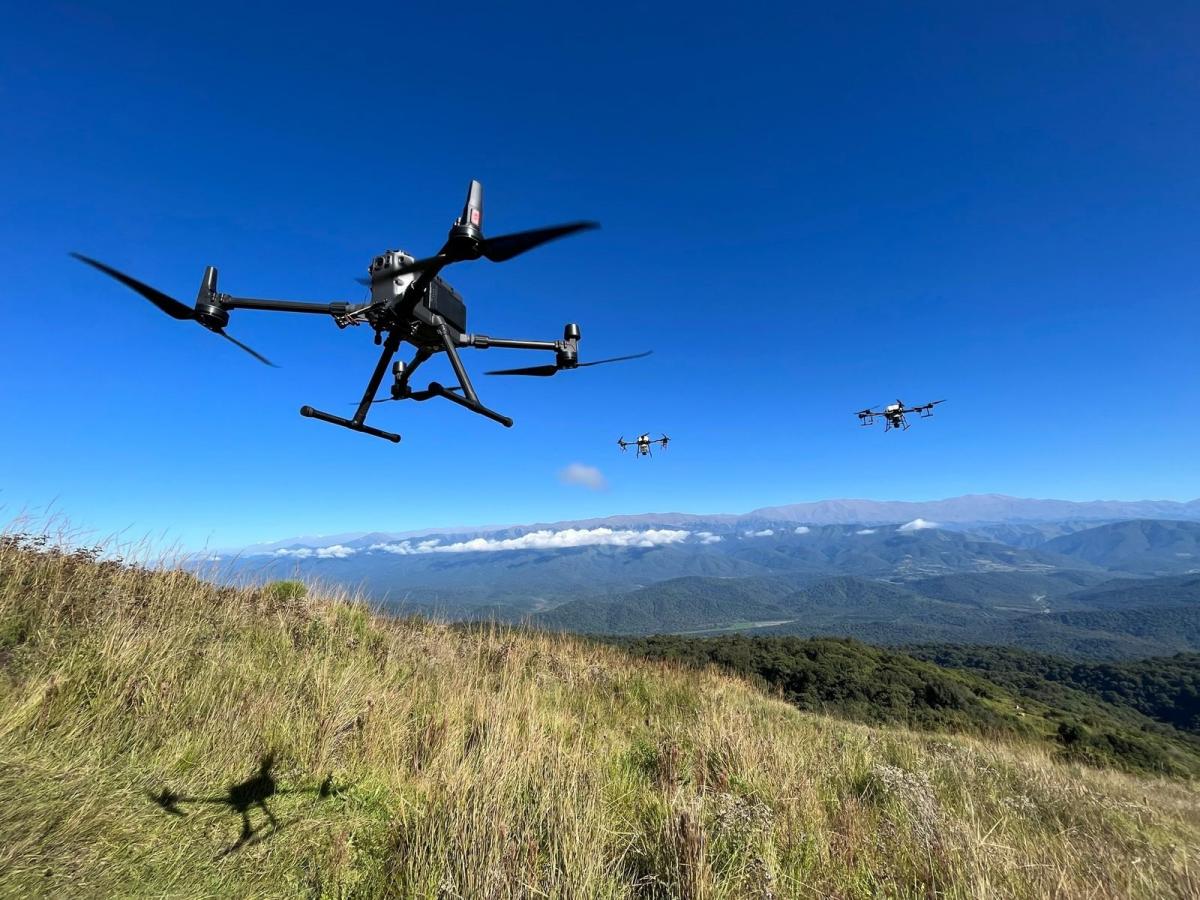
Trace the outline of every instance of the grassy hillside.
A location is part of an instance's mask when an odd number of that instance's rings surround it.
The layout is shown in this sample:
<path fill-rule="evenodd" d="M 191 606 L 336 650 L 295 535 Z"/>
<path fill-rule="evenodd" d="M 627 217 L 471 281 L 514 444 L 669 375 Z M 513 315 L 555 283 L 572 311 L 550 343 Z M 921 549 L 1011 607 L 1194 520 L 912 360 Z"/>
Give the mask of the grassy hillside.
<path fill-rule="evenodd" d="M 0 894 L 10 896 L 684 897 L 1188 897 L 1200 893 L 1200 796 L 1192 784 L 1057 764 L 1038 746 L 874 728 L 807 714 L 718 672 L 635 660 L 614 649 L 560 636 L 451 628 L 429 622 L 374 619 L 360 605 L 283 590 L 217 588 L 181 572 L 152 573 L 96 561 L 91 555 L 36 552 L 11 540 L 0 544 L 0 869 Z"/>

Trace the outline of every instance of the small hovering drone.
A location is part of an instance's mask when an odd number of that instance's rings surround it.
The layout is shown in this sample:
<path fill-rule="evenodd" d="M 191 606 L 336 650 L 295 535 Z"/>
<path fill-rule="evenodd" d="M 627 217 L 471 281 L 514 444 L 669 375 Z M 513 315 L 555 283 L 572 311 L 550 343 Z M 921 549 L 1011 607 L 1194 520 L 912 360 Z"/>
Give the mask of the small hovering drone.
<path fill-rule="evenodd" d="M 514 420 L 482 405 L 459 356 L 459 348 L 500 348 L 550 351 L 556 354 L 554 364 L 492 371 L 488 375 L 553 376 L 556 372 L 645 357 L 649 352 L 586 362 L 579 362 L 580 327 L 572 322 L 565 326 L 562 340 L 546 341 L 495 338 L 467 332 L 466 306 L 461 296 L 438 275 L 445 266 L 482 257 L 494 262 L 504 262 L 548 242 L 599 226 L 593 222 L 582 221 L 486 238 L 482 232 L 483 192 L 480 182 L 472 180 L 462 213 L 452 226 L 446 241 L 436 255 L 419 259 L 395 249 L 375 257 L 361 283 L 370 286 L 371 301 L 357 304 L 346 302 L 317 303 L 243 298 L 217 292 L 217 268 L 207 266 L 193 308 L 103 263 L 77 253 L 71 255 L 127 286 L 175 319 L 195 322 L 229 341 L 269 366 L 274 363 L 225 332 L 230 310 L 243 309 L 330 315 L 339 329 L 366 324 L 375 332 L 374 343 L 384 347 L 353 417 L 348 419 L 304 405 L 299 414 L 398 443 L 402 436 L 364 424 L 372 403 L 409 399 L 421 402 L 439 396 L 510 428 Z M 446 353 L 459 384 L 448 387 L 432 381 L 425 390 L 413 390 L 408 382 L 416 369 L 440 351 Z M 389 397 L 375 399 L 384 375 L 403 341 L 417 348 L 411 362 L 394 361 Z"/>
<path fill-rule="evenodd" d="M 895 429 L 906 430 L 910 427 L 906 417 L 906 413 L 916 413 L 920 417 L 925 418 L 933 416 L 933 407 L 946 401 L 940 400 L 931 402 L 920 406 L 906 407 L 900 399 L 893 404 L 888 404 L 879 411 L 868 409 L 862 410 L 857 413 L 861 425 L 866 426 L 872 425 L 876 416 L 884 418 L 884 431 Z"/>
<path fill-rule="evenodd" d="M 652 456 L 651 446 L 657 444 L 661 445 L 664 450 L 670 442 L 670 438 L 664 435 L 657 439 L 652 440 L 647 432 L 637 437 L 635 441 L 631 442 L 624 441 L 623 437 L 619 438 L 618 445 L 623 452 L 629 447 L 633 445 L 636 449 L 636 453 L 635 457 L 646 456 Z"/>

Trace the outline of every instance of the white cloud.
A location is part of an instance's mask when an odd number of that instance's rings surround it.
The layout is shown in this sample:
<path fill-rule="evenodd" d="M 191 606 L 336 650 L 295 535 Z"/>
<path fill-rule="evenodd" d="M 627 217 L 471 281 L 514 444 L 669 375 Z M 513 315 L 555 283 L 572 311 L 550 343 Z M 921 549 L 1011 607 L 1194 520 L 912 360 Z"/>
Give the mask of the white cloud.
<path fill-rule="evenodd" d="M 357 549 L 341 545 L 333 545 L 329 547 L 315 548 L 281 549 L 274 551 L 273 556 L 301 559 L 316 558 L 321 559 L 332 558 L 343 559 L 355 554 Z"/>
<path fill-rule="evenodd" d="M 577 462 L 573 462 L 559 471 L 558 476 L 560 481 L 565 484 L 581 486 L 596 491 L 604 490 L 607 486 L 606 480 L 598 468 Z"/>
<path fill-rule="evenodd" d="M 504 539 L 480 537 L 446 544 L 439 538 L 373 544 L 365 550 L 402 555 L 421 555 L 435 553 L 493 552 L 519 550 L 553 550 L 587 546 L 606 546 L 632 548 L 645 548 L 682 543 L 693 537 L 701 545 L 721 543 L 723 537 L 708 531 L 692 532 L 681 529 L 658 529 L 640 530 L 599 527 L 590 529 L 539 530 Z M 308 559 L 343 559 L 358 553 L 360 549 L 339 545 L 322 548 L 277 549 L 271 555 L 279 558 Z M 748 537 L 766 537 L 775 533 L 770 529 L 747 533 Z"/>
<path fill-rule="evenodd" d="M 757 531 L 748 530 L 744 533 L 746 537 L 768 537 L 774 535 L 774 531 L 770 528 Z"/>
<path fill-rule="evenodd" d="M 876 533 L 877 529 L 866 528 L 858 530 L 854 534 L 861 535 L 870 535 Z"/>
<path fill-rule="evenodd" d="M 378 551 L 391 553 L 397 555 L 408 555 L 428 552 L 439 542 L 435 541 L 425 541 L 415 547 L 411 541 L 404 541 L 402 542 L 387 544 L 382 543 L 369 546 L 371 551 Z"/>
<path fill-rule="evenodd" d="M 940 527 L 937 523 L 919 518 L 917 518 L 897 528 L 897 532 L 909 532 L 926 529 L 932 529 Z"/>
<path fill-rule="evenodd" d="M 392 544 L 375 544 L 371 549 L 402 555 L 432 553 L 490 552 L 527 549 L 540 550 L 562 549 L 585 546 L 608 546 L 646 548 L 684 542 L 692 533 L 685 530 L 669 529 L 654 529 L 642 531 L 596 528 L 592 529 L 537 530 L 513 538 L 499 539 L 482 537 L 443 545 L 437 540 L 424 541 L 415 545 L 408 541 Z"/>
<path fill-rule="evenodd" d="M 812 530 L 807 526 L 799 526 L 794 529 L 794 533 L 798 535 L 808 534 Z"/>

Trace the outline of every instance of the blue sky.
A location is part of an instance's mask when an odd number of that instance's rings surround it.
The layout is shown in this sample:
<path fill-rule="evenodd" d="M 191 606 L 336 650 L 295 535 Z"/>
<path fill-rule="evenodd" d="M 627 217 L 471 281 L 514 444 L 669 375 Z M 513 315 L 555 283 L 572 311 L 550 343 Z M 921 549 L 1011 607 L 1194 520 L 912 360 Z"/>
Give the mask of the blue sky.
<path fill-rule="evenodd" d="M 0 37 L 0 289 L 4 440 L 0 442 L 0 516 L 52 507 L 84 529 L 219 547 L 304 533 L 564 519 L 645 510 L 729 511 L 830 496 L 925 499 L 978 491 L 1079 499 L 1200 497 L 1197 337 L 1200 333 L 1200 8 L 1182 3 L 796 5 L 743 10 L 657 3 L 589 11 L 571 4 L 317 6 L 42 4 L 11 9 Z M 377 356 L 368 330 L 340 332 L 326 319 L 235 311 L 229 331 L 281 364 L 270 370 L 194 325 L 173 322 L 131 292 L 67 258 L 69 249 L 97 256 L 190 303 L 206 263 L 220 266 L 222 289 L 247 296 L 359 300 L 355 279 L 378 250 L 397 246 L 422 256 L 439 247 L 471 177 L 484 181 L 490 233 L 593 217 L 604 227 L 503 264 L 465 263 L 446 275 L 470 302 L 470 330 L 500 336 L 557 338 L 565 321 L 581 323 L 585 359 L 655 349 L 649 359 L 540 379 L 475 379 L 485 402 L 517 420 L 511 431 L 439 402 L 379 407 L 371 421 L 405 435 L 399 446 L 300 418 L 300 405 L 350 412 Z M 858 428 L 853 411 L 899 396 L 910 402 L 947 397 L 937 416 L 900 435 Z M 651 462 L 618 453 L 616 437 L 665 430 L 676 442 Z M 609 485 L 602 492 L 560 483 L 557 472 L 573 462 L 600 467 Z M 528 354 L 494 350 L 467 356 L 471 371 L 543 361 Z"/>

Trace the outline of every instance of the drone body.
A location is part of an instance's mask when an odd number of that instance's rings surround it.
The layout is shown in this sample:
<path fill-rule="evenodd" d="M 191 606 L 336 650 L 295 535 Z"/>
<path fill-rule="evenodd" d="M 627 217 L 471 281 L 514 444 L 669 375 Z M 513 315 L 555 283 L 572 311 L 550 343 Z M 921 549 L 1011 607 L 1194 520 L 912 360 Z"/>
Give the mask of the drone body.
<path fill-rule="evenodd" d="M 550 351 L 555 354 L 554 364 L 486 373 L 494 375 L 551 376 L 559 371 L 647 356 L 650 352 L 582 363 L 578 359 L 579 325 L 567 323 L 561 340 L 547 341 L 494 338 L 467 332 L 467 308 L 461 296 L 438 275 L 445 266 L 483 257 L 495 262 L 505 261 L 552 240 L 596 227 L 595 223 L 581 222 L 486 238 L 482 230 L 483 201 L 481 183 L 472 180 L 461 216 L 455 221 L 441 250 L 434 256 L 418 260 L 398 249 L 376 256 L 368 269 L 371 298 L 368 303 L 312 303 L 235 297 L 218 291 L 216 268 L 207 267 L 193 308 L 100 262 L 77 254 L 72 255 L 133 289 L 176 320 L 192 320 L 235 344 L 267 365 L 272 362 L 224 332 L 231 309 L 246 309 L 331 315 L 339 328 L 368 324 L 383 350 L 353 417 L 349 419 L 303 405 L 300 414 L 399 443 L 401 436 L 366 425 L 365 420 L 383 379 L 402 342 L 417 348 L 410 362 L 395 361 L 389 400 L 444 398 L 510 428 L 513 420 L 481 404 L 459 355 L 459 349 L 505 348 Z M 449 388 L 432 381 L 425 390 L 413 390 L 408 382 L 415 370 L 434 355 L 445 352 L 459 383 Z"/>
<path fill-rule="evenodd" d="M 621 450 L 625 451 L 628 447 L 633 446 L 636 448 L 635 457 L 646 456 L 652 456 L 651 446 L 657 444 L 661 445 L 664 450 L 670 441 L 669 437 L 664 435 L 657 439 L 651 439 L 648 433 L 643 433 L 636 438 L 634 442 L 625 442 L 622 436 L 617 443 Z"/>
<path fill-rule="evenodd" d="M 908 407 L 899 399 L 894 403 L 886 405 L 880 410 L 865 409 L 857 413 L 861 425 L 866 426 L 872 425 L 876 416 L 884 418 L 884 432 L 894 429 L 899 430 L 907 430 L 910 426 L 905 416 L 909 413 L 916 413 L 924 419 L 933 416 L 933 406 L 945 402 L 944 400 L 933 401 L 923 405 Z"/>

